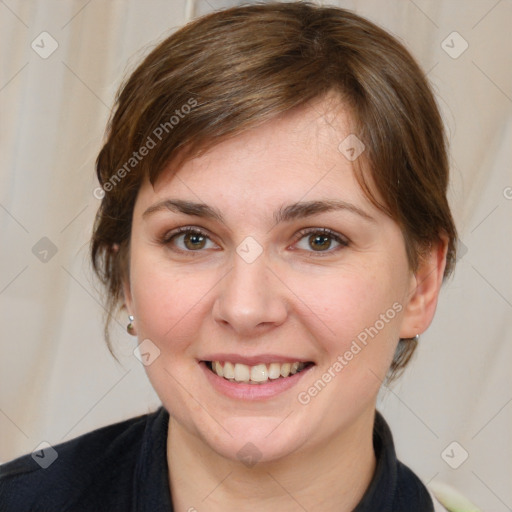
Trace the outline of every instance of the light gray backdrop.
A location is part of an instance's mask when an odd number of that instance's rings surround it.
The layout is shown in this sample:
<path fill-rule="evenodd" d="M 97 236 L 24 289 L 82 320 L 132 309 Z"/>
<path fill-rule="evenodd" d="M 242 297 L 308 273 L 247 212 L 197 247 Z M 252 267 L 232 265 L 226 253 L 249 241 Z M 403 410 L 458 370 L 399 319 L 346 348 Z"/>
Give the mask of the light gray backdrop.
<path fill-rule="evenodd" d="M 159 403 L 146 378 L 142 366 L 132 353 L 137 342 L 124 332 L 125 319 L 118 325 L 115 343 L 122 365 L 110 357 L 102 337 L 102 308 L 87 260 L 87 245 L 96 208 L 94 164 L 116 88 L 122 78 L 155 43 L 193 17 L 237 2 L 220 1 L 52 0 L 0 0 L 0 224 L 1 232 L 0 255 L 0 462 L 34 450 L 43 441 L 55 444 L 103 425 L 155 409 Z M 341 0 L 333 4 L 353 9 L 396 34 L 420 61 L 436 89 L 451 141 L 452 182 L 449 197 L 462 240 L 456 276 L 443 288 L 435 321 L 422 338 L 417 358 L 394 389 L 384 389 L 379 407 L 391 424 L 400 457 L 427 482 L 444 481 L 456 486 L 484 510 L 498 512 L 512 510 L 512 377 L 512 273 L 511 269 L 512 181 L 512 0 L 433 1 L 427 0 Z"/>

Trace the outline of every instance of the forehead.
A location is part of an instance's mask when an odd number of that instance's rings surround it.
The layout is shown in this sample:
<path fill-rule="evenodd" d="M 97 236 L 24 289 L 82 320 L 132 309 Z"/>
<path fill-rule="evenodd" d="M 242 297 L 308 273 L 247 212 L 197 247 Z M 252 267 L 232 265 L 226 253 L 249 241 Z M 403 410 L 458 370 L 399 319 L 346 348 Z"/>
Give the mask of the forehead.
<path fill-rule="evenodd" d="M 153 186 L 146 179 L 140 190 L 138 200 L 141 207 L 169 196 L 184 197 L 192 201 L 219 204 L 224 208 L 251 208 L 252 212 L 285 203 L 318 199 L 345 199 L 372 207 L 355 179 L 354 165 L 362 162 L 364 154 L 360 155 L 360 162 L 355 162 L 347 152 L 346 141 L 354 137 L 354 124 L 348 109 L 338 100 L 323 98 L 284 114 L 217 144 L 201 156 L 187 161 L 180 168 L 174 168 L 172 163 L 165 168 Z"/>

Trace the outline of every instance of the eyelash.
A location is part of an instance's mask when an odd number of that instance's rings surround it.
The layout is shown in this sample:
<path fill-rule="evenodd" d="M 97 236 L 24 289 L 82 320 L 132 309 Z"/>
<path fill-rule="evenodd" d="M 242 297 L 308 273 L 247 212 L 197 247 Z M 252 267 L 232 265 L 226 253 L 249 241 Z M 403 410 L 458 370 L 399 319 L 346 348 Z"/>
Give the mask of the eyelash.
<path fill-rule="evenodd" d="M 325 236 L 331 238 L 335 241 L 341 245 L 333 250 L 323 251 L 306 251 L 320 257 L 329 255 L 349 245 L 349 241 L 345 238 L 328 228 L 305 228 L 297 233 L 294 243 L 298 242 L 307 235 L 316 234 Z M 180 235 L 189 234 L 198 235 L 210 239 L 209 235 L 205 232 L 198 228 L 192 227 L 180 227 L 165 235 L 159 242 L 163 245 L 169 245 L 172 241 L 172 240 Z M 185 253 L 195 256 L 203 251 L 199 250 L 195 251 L 184 250 L 175 248 L 174 250 L 178 252 Z"/>

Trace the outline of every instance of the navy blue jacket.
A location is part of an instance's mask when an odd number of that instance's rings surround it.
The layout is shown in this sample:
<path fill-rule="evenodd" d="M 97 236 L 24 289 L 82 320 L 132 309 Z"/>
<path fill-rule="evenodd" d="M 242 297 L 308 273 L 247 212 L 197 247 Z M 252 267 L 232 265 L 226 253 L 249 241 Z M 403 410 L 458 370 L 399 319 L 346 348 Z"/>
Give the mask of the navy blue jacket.
<path fill-rule="evenodd" d="M 169 415 L 161 406 L 157 411 L 99 429 L 53 447 L 58 457 L 45 469 L 41 468 L 56 455 L 49 449 L 22 456 L 0 467 L 0 512 L 173 512 L 166 456 L 167 431 Z M 397 460 L 390 430 L 381 415 L 377 411 L 374 429 L 374 445 L 377 461 L 376 471 L 368 489 L 354 512 L 434 512 L 433 504 L 426 488 L 410 469 Z"/>

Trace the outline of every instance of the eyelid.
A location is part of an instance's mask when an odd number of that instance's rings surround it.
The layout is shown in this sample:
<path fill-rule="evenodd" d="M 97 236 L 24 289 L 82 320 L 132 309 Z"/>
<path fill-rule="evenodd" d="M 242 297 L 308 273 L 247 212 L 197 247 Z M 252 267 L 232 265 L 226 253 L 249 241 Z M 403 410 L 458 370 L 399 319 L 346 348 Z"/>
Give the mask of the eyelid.
<path fill-rule="evenodd" d="M 170 240 L 175 236 L 179 234 L 187 233 L 191 232 L 192 233 L 196 233 L 211 238 L 208 232 L 202 228 L 194 226 L 183 226 L 176 228 L 166 232 L 162 237 L 162 239 Z"/>
<path fill-rule="evenodd" d="M 310 227 L 308 228 L 304 228 L 298 231 L 296 238 L 299 239 L 304 236 L 308 234 L 317 233 L 328 235 L 336 239 L 342 243 L 348 244 L 350 240 L 343 235 L 334 231 L 329 228 L 323 227 Z"/>
<path fill-rule="evenodd" d="M 345 248 L 350 244 L 350 240 L 346 237 L 328 228 L 311 227 L 309 228 L 305 228 L 300 230 L 295 237 L 294 245 L 298 242 L 308 234 L 320 234 L 325 235 L 335 240 L 340 246 L 336 248 L 325 251 L 305 251 L 321 257 L 331 255 L 341 249 Z"/>
<path fill-rule="evenodd" d="M 165 245 L 169 245 L 174 238 L 180 235 L 191 233 L 192 234 L 196 234 L 202 236 L 206 238 L 215 244 L 210 235 L 205 229 L 195 226 L 182 226 L 169 231 L 168 231 L 162 236 L 159 239 L 160 244 Z M 202 250 L 194 251 L 185 251 L 176 247 L 173 250 L 184 253 L 199 253 L 203 252 Z"/>
<path fill-rule="evenodd" d="M 337 242 L 341 246 L 337 248 L 324 251 L 305 251 L 320 256 L 325 255 L 329 255 L 349 245 L 350 241 L 344 236 L 328 228 L 312 227 L 308 227 L 298 231 L 294 237 L 293 245 L 309 234 L 320 234 L 328 236 Z M 177 236 L 190 233 L 199 235 L 205 237 L 213 243 L 215 243 L 211 236 L 205 229 L 195 226 L 182 226 L 165 233 L 159 240 L 161 244 L 168 245 Z M 174 251 L 185 253 L 199 253 L 204 252 L 203 250 L 191 251 L 193 250 L 187 251 L 175 247 Z"/>

